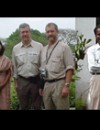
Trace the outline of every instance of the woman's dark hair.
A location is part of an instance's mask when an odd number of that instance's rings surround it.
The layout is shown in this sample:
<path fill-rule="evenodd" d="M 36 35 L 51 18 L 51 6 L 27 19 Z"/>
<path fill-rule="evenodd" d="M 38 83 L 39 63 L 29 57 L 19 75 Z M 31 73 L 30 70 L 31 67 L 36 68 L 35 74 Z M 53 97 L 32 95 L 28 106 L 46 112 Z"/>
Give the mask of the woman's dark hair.
<path fill-rule="evenodd" d="M 5 48 L 0 40 L 0 45 L 1 47 L 0 52 L 0 56 L 2 56 L 4 54 Z"/>

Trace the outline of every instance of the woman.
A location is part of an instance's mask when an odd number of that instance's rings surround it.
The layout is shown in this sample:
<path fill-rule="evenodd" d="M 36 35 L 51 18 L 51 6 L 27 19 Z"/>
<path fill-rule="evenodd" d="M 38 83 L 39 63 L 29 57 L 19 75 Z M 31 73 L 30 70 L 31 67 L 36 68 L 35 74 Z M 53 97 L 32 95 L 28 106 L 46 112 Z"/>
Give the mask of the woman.
<path fill-rule="evenodd" d="M 10 86 L 11 72 L 12 65 L 10 59 L 7 57 L 3 55 L 5 50 L 4 46 L 2 44 L 0 40 L 0 110 L 10 110 Z"/>

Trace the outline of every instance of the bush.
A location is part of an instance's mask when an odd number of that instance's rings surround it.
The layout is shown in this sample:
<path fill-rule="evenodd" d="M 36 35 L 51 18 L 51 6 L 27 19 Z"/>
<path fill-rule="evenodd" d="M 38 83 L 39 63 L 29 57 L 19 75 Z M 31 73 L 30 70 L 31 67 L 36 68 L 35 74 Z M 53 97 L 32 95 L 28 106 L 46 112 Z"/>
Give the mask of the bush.
<path fill-rule="evenodd" d="M 75 101 L 75 106 L 76 110 L 86 110 L 86 102 L 80 97 L 81 98 L 77 98 Z"/>
<path fill-rule="evenodd" d="M 70 89 L 69 99 L 70 103 L 70 107 L 75 107 L 75 82 L 71 82 Z"/>
<path fill-rule="evenodd" d="M 12 110 L 18 110 L 19 108 L 19 102 L 16 91 L 14 85 L 14 81 L 12 79 L 11 84 L 11 95 L 10 93 L 11 97 L 11 101 L 10 108 Z"/>
<path fill-rule="evenodd" d="M 10 93 L 11 97 L 10 109 L 13 110 L 18 110 L 19 108 L 19 102 L 16 91 L 14 85 L 14 81 L 12 78 L 11 85 L 11 95 Z M 70 107 L 75 107 L 75 82 L 71 82 L 70 93 L 70 97 L 69 95 L 70 101 Z"/>

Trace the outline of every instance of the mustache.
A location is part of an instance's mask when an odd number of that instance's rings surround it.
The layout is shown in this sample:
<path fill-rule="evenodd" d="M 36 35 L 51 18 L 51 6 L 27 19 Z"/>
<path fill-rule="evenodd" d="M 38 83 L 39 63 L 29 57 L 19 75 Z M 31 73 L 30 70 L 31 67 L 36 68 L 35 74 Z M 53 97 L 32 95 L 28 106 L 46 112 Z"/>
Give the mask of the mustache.
<path fill-rule="evenodd" d="M 51 35 L 47 36 L 50 38 L 51 37 L 55 37 Z"/>

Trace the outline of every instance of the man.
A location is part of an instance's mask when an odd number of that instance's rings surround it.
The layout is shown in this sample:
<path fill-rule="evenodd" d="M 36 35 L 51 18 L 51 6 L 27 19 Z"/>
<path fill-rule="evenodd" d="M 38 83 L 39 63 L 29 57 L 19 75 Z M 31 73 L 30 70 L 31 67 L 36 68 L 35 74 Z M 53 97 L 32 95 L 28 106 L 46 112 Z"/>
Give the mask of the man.
<path fill-rule="evenodd" d="M 31 35 L 31 30 L 29 25 L 25 23 L 24 23 L 19 26 L 20 36 L 22 41 L 16 45 L 15 46 L 13 49 L 12 55 L 12 59 L 14 70 L 14 75 L 16 91 L 17 91 L 20 103 L 20 106 L 22 110 L 24 110 L 33 109 L 29 107 L 31 106 L 31 107 L 36 110 L 41 109 L 41 96 L 39 94 L 38 82 L 39 80 L 39 70 L 40 62 L 39 64 L 40 59 L 40 55 L 42 47 L 43 47 L 42 44 L 32 40 Z"/>
<path fill-rule="evenodd" d="M 1 41 L 0 42 L 0 110 L 10 110 L 10 87 L 11 75 L 12 65 L 11 61 L 8 57 L 4 55 L 5 48 Z"/>
<path fill-rule="evenodd" d="M 88 96 L 87 109 L 91 109 L 95 110 L 99 109 L 100 111 L 100 26 L 99 24 L 96 28 L 95 26 L 94 32 L 96 40 L 96 44 L 90 47 L 87 52 L 88 61 L 88 65 L 89 71 L 92 75 L 90 81 L 90 86 Z"/>
<path fill-rule="evenodd" d="M 39 91 L 42 96 L 43 93 L 43 98 L 45 109 L 50 110 L 60 109 L 64 110 L 69 109 L 69 88 L 72 77 L 73 72 L 74 68 L 74 62 L 71 50 L 67 44 L 65 43 L 64 43 L 58 39 L 58 26 L 54 23 L 48 23 L 45 29 L 46 31 L 46 35 L 48 39 L 48 45 L 43 48 L 41 56 L 41 65 L 40 69 L 41 73 L 41 77 L 44 78 L 45 82 L 45 84 L 43 92 L 41 90 Z"/>

